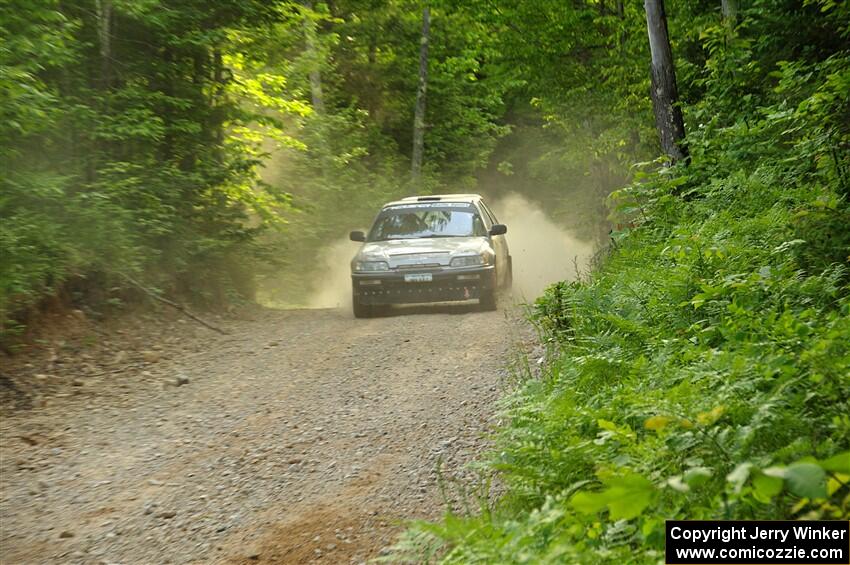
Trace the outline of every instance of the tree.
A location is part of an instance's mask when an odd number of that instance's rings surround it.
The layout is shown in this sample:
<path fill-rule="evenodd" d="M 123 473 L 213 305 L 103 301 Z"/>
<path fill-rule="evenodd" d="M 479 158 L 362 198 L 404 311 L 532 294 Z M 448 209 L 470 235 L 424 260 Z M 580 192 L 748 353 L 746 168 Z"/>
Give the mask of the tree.
<path fill-rule="evenodd" d="M 111 0 L 95 0 L 98 33 L 99 51 L 101 59 L 101 81 L 104 89 L 110 88 L 111 80 L 111 60 L 112 56 L 111 47 L 111 31 L 112 8 Z"/>
<path fill-rule="evenodd" d="M 308 13 L 304 15 L 303 24 L 305 40 L 306 52 L 309 68 L 308 70 L 312 104 L 314 111 L 319 114 L 324 114 L 325 110 L 324 98 L 321 73 L 320 56 L 316 46 L 316 41 L 315 24 Z M 310 1 L 304 3 L 310 13 L 313 7 Z"/>
<path fill-rule="evenodd" d="M 662 149 L 674 162 L 687 160 L 688 152 L 684 143 L 685 131 L 681 108 L 678 104 L 678 94 L 671 47 L 669 40 L 666 15 L 663 0 L 644 0 L 651 58 L 651 95 L 655 117 L 655 121 Z"/>
<path fill-rule="evenodd" d="M 413 182 L 418 183 L 421 173 L 424 145 L 426 98 L 428 75 L 428 59 L 430 28 L 430 7 L 426 5 L 423 10 L 422 23 L 422 30 L 420 42 L 419 75 L 415 109 L 411 172 Z"/>
<path fill-rule="evenodd" d="M 721 11 L 724 24 L 730 27 L 730 29 L 734 27 L 737 18 L 738 4 L 737 0 L 721 0 Z"/>

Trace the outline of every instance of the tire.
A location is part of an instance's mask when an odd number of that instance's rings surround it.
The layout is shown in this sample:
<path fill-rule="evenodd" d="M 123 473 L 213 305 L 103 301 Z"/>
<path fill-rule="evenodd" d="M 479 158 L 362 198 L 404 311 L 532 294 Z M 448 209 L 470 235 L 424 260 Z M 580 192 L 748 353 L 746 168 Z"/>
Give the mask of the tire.
<path fill-rule="evenodd" d="M 372 305 L 367 305 L 360 303 L 356 296 L 353 299 L 352 307 L 353 313 L 355 318 L 369 318 L 373 317 L 374 313 Z"/>
<path fill-rule="evenodd" d="M 479 305 L 481 310 L 486 311 L 493 311 L 497 309 L 497 293 L 495 288 L 482 292 L 482 293 L 479 299 Z"/>

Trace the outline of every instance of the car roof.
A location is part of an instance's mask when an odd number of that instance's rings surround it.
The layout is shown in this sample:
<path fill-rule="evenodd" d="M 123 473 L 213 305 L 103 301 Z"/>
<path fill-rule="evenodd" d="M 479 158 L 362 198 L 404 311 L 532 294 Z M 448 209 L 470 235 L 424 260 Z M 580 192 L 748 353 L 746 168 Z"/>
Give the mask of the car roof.
<path fill-rule="evenodd" d="M 409 204 L 419 202 L 425 203 L 430 202 L 453 202 L 474 203 L 482 199 L 481 195 L 470 193 L 461 193 L 457 194 L 424 195 L 407 197 L 400 200 L 387 203 L 382 207 L 385 208 L 405 204 Z"/>

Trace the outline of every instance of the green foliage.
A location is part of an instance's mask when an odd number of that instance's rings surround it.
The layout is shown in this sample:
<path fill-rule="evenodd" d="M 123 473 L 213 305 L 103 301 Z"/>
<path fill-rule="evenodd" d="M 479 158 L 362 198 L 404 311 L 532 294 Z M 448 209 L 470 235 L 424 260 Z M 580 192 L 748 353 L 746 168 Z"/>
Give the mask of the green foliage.
<path fill-rule="evenodd" d="M 9 40 L 0 45 L 0 90 L 3 96 L 0 150 L 8 177 L 3 179 L 4 240 L 10 247 L 0 273 L 0 317 L 27 311 L 72 279 L 83 278 L 121 292 L 121 273 L 132 271 L 162 290 L 215 304 L 235 292 L 250 296 L 256 272 L 283 282 L 283 301 L 294 302 L 319 249 L 351 228 L 364 226 L 379 203 L 412 192 L 475 190 L 479 184 L 493 193 L 531 186 L 538 199 L 560 202 L 554 210 L 578 223 L 586 236 L 596 235 L 604 195 L 627 178 L 626 164 L 645 153 L 652 130 L 639 115 L 648 107 L 638 62 L 645 54 L 640 10 L 630 4 L 622 11 L 587 5 L 433 2 L 423 180 L 410 187 L 408 162 L 416 91 L 422 4 L 411 0 L 315 2 L 232 0 L 216 2 L 17 0 L 0 8 L 0 27 Z M 530 41 L 526 22 L 530 22 L 544 38 L 540 44 Z M 313 100 L 316 84 L 322 85 L 318 103 Z M 280 263 L 290 264 L 281 278 Z"/>
<path fill-rule="evenodd" d="M 169 7 L 160 2 L 103 2 L 112 9 L 95 10 L 95 3 L 17 0 L 0 7 L 0 22 L 4 39 L 0 52 L 0 91 L 3 95 L 0 125 L 0 155 L 4 176 L 0 179 L 3 255 L 0 271 L 0 324 L 62 289 L 67 280 L 91 277 L 111 288 L 122 273 L 144 270 L 158 286 L 195 298 L 217 299 L 228 289 L 250 293 L 250 287 L 238 273 L 257 249 L 253 241 L 257 229 L 287 204 L 282 192 L 256 183 L 261 154 L 259 141 L 249 128 L 274 125 L 266 112 L 297 113 L 303 108 L 276 103 L 285 81 L 273 75 L 240 75 L 239 62 L 247 56 L 234 39 L 241 28 L 267 27 L 285 17 L 285 3 L 243 2 L 192 3 Z"/>
<path fill-rule="evenodd" d="M 509 423 L 498 430 L 495 448 L 486 462 L 508 487 L 496 505 L 477 516 L 448 516 L 437 525 L 415 525 L 399 546 L 398 557 L 417 558 L 420 546 L 433 554 L 442 542 L 441 563 L 658 562 L 663 556 L 665 519 L 833 519 L 850 517 L 850 225 L 848 198 L 850 55 L 835 38 L 846 35 L 846 22 L 832 12 L 845 9 L 829 2 L 804 4 L 803 30 L 789 30 L 785 3 L 760 2 L 742 13 L 742 22 L 731 37 L 717 26 L 717 14 L 700 12 L 692 3 L 673 4 L 672 13 L 689 17 L 672 23 L 686 55 L 682 63 L 692 164 L 660 169 L 652 162 L 636 167 L 633 184 L 611 195 L 613 218 L 622 228 L 613 232 L 610 256 L 586 281 L 554 284 L 535 304 L 533 317 L 549 350 L 541 377 L 525 381 L 508 400 L 504 413 Z M 798 48 L 817 34 L 811 49 Z"/>
<path fill-rule="evenodd" d="M 505 110 L 504 96 L 514 84 L 494 68 L 496 38 L 473 15 L 447 2 L 433 5 L 429 63 L 424 172 L 418 186 L 411 186 L 409 154 L 411 147 L 414 101 L 417 87 L 421 6 L 418 2 L 349 1 L 314 5 L 313 10 L 298 10 L 315 28 L 312 52 L 305 51 L 306 36 L 304 19 L 281 23 L 272 34 L 260 33 L 243 34 L 241 41 L 254 43 L 249 51 L 262 54 L 260 71 L 287 76 L 286 100 L 312 99 L 309 73 L 319 71 L 324 110 L 288 122 L 290 133 L 299 143 L 270 151 L 263 177 L 292 196 L 292 209 L 283 215 L 286 225 L 264 240 L 285 251 L 284 268 L 269 269 L 262 278 L 263 298 L 290 304 L 305 300 L 310 294 L 311 273 L 322 264 L 316 259 L 327 245 L 345 236 L 348 230 L 367 227 L 379 206 L 389 200 L 418 192 L 474 190 L 477 172 L 486 164 L 498 139 L 509 130 L 499 122 Z"/>

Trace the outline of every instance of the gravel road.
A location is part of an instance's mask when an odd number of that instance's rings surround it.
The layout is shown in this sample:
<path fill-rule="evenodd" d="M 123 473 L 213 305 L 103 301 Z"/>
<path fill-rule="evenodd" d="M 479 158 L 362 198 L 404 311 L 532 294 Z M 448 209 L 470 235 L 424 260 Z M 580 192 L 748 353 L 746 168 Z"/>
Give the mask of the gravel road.
<path fill-rule="evenodd" d="M 423 308 L 375 319 L 355 321 L 348 312 L 333 310 L 259 311 L 247 319 L 223 321 L 230 334 L 223 337 L 188 323 L 170 323 L 139 346 L 100 336 L 74 348 L 61 343 L 42 364 L 31 363 L 11 374 L 39 381 L 43 393 L 25 407 L 4 403 L 0 428 L 0 561 L 4 563 L 359 563 L 377 555 L 396 537 L 403 519 L 437 517 L 444 508 L 437 479 L 438 461 L 448 477 L 465 477 L 465 464 L 483 449 L 509 358 L 528 336 L 513 311 L 483 312 L 456 306 Z"/>

